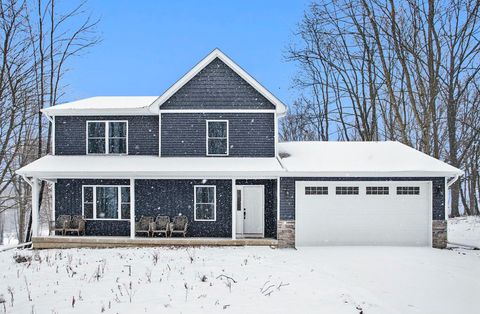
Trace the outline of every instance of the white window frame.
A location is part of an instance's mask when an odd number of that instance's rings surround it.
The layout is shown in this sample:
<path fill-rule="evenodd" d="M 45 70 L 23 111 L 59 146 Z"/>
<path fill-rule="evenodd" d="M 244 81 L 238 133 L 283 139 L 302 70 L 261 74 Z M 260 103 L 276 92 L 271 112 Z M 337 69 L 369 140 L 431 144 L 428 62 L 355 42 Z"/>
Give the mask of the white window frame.
<path fill-rule="evenodd" d="M 93 218 L 84 218 L 87 220 L 95 220 L 116 221 L 129 221 L 129 218 L 122 218 L 121 215 L 122 200 L 121 197 L 121 188 L 127 188 L 131 189 L 131 185 L 82 185 L 82 216 L 85 217 L 84 209 L 85 201 L 85 188 L 89 187 L 93 189 Z M 117 195 L 118 199 L 117 212 L 118 218 L 97 218 L 97 214 L 96 212 L 97 208 L 96 193 L 96 187 L 117 187 Z M 128 204 L 131 204 L 132 200 L 131 198 Z M 131 212 L 130 215 L 131 218 Z"/>
<path fill-rule="evenodd" d="M 216 220 L 216 186 L 214 185 L 194 185 L 194 221 L 200 221 L 211 222 L 215 222 Z M 196 193 L 197 188 L 213 188 L 214 192 L 214 200 L 213 204 L 214 206 L 214 215 L 213 219 L 197 219 L 196 215 L 197 207 L 196 209 L 197 204 Z M 210 203 L 198 203 L 201 204 L 212 204 Z"/>
<path fill-rule="evenodd" d="M 128 145 L 129 139 L 129 131 L 128 120 L 87 120 L 86 123 L 86 154 L 89 155 L 128 155 L 129 149 Z M 110 138 L 109 133 L 109 126 L 110 122 L 122 122 L 126 123 L 126 153 L 110 153 L 109 150 L 109 142 Z M 89 138 L 88 129 L 89 123 L 104 123 L 105 125 L 105 153 L 89 153 Z"/>
<path fill-rule="evenodd" d="M 220 120 L 214 119 L 212 120 L 206 120 L 206 155 L 209 156 L 229 156 L 229 120 Z M 226 126 L 227 130 L 226 135 L 227 147 L 226 154 L 210 154 L 209 151 L 209 138 L 210 140 L 209 133 L 209 123 L 212 122 L 226 122 Z M 223 138 L 224 137 L 220 138 L 215 137 L 211 139 L 225 139 Z"/>

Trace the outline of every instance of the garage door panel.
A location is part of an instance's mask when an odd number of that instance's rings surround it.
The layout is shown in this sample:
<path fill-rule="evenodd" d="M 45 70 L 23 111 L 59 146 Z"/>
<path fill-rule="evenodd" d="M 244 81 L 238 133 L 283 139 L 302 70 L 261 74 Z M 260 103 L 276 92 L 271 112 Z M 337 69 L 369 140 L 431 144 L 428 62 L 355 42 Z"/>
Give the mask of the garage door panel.
<path fill-rule="evenodd" d="M 296 189 L 296 242 L 298 246 L 321 245 L 429 245 L 430 239 L 430 198 L 428 193 L 429 182 L 319 182 L 297 182 Z M 396 186 L 420 186 L 420 195 L 397 195 Z M 389 186 L 389 195 L 366 195 L 366 186 Z M 336 186 L 358 186 L 358 195 L 336 195 Z M 305 195 L 305 187 L 328 186 L 328 195 Z"/>

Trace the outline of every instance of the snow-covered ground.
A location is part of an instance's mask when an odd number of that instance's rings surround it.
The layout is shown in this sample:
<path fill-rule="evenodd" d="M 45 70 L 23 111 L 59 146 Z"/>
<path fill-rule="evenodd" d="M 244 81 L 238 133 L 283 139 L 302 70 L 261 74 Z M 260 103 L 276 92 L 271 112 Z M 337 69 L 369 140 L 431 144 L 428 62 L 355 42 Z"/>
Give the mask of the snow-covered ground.
<path fill-rule="evenodd" d="M 478 247 L 480 247 L 480 216 L 468 216 L 466 217 L 460 217 L 448 220 L 448 241 L 452 243 L 468 245 Z"/>
<path fill-rule="evenodd" d="M 15 250 L 0 253 L 1 281 L 0 290 L 7 313 L 127 313 L 194 313 L 205 312 L 244 313 L 379 313 L 478 313 L 480 308 L 480 251 L 456 250 L 441 250 L 425 248 L 377 247 L 339 247 L 305 248 L 297 250 L 260 247 L 239 248 L 186 248 L 98 249 L 45 250 L 41 251 Z M 12 257 L 16 254 L 26 255 L 31 261 L 17 263 Z M 4 305 L 0 304 L 0 313 Z"/>

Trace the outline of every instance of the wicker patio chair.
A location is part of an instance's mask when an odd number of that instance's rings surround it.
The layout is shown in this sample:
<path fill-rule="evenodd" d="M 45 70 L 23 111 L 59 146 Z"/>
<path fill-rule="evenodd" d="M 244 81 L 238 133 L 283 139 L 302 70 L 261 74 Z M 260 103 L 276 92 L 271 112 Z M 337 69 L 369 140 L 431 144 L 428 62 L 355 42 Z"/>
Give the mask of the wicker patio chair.
<path fill-rule="evenodd" d="M 85 220 L 82 215 L 74 215 L 70 222 L 66 225 L 65 230 L 65 234 L 68 232 L 77 233 L 78 236 L 82 235 L 81 234 L 85 235 Z"/>
<path fill-rule="evenodd" d="M 151 224 L 153 221 L 153 217 L 149 216 L 141 216 L 138 222 L 135 223 L 135 234 L 138 233 L 146 233 L 148 237 L 151 233 Z"/>
<path fill-rule="evenodd" d="M 170 237 L 174 234 L 182 234 L 185 238 L 186 236 L 188 224 L 188 221 L 187 217 L 182 215 L 183 216 L 177 216 L 173 218 L 173 222 L 171 223 L 170 224 Z"/>
<path fill-rule="evenodd" d="M 57 219 L 54 222 L 52 230 L 55 236 L 57 231 L 61 232 L 61 236 L 65 234 L 65 230 L 70 222 L 71 220 L 71 216 L 69 215 L 59 215 Z"/>
<path fill-rule="evenodd" d="M 151 232 L 153 237 L 156 234 L 162 235 L 160 234 L 164 233 L 166 237 L 168 234 L 170 221 L 170 217 L 169 216 L 157 215 L 155 221 L 151 223 Z"/>

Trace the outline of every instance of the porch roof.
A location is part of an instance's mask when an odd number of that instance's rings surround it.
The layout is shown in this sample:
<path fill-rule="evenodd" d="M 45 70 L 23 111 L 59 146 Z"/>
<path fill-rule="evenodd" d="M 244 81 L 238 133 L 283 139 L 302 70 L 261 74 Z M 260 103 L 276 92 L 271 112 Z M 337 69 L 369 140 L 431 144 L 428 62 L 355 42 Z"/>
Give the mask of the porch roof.
<path fill-rule="evenodd" d="M 276 158 L 238 158 L 230 157 L 226 158 L 218 157 L 169 157 L 147 156 L 57 156 L 47 155 L 17 170 L 17 174 L 29 177 L 35 177 L 43 179 L 76 178 L 142 178 L 181 177 L 185 178 L 208 177 L 214 178 L 233 177 L 239 178 L 246 177 L 266 177 L 278 175 L 283 169 Z"/>

